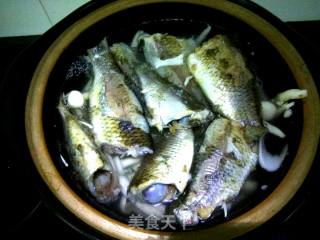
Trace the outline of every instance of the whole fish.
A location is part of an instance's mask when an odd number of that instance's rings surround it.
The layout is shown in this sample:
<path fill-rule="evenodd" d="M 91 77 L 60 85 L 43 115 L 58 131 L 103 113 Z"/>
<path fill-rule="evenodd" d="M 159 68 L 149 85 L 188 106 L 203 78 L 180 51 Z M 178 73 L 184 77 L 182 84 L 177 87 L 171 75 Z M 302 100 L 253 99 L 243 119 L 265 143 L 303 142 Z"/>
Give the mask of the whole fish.
<path fill-rule="evenodd" d="M 193 159 L 194 149 L 194 136 L 191 129 L 179 129 L 174 133 L 167 133 L 162 139 L 155 150 L 154 154 L 146 156 L 143 160 L 139 168 L 130 185 L 129 191 L 133 195 L 148 203 L 155 204 L 162 202 L 170 201 L 174 199 L 183 192 L 189 179 L 189 173 Z"/>
<path fill-rule="evenodd" d="M 150 126 L 155 126 L 160 132 L 164 128 L 168 127 L 169 123 L 183 119 L 183 124 L 186 125 L 193 126 L 200 125 L 212 118 L 212 113 L 202 105 L 198 103 L 182 90 L 171 84 L 165 79 L 160 77 L 151 67 L 151 66 L 139 59 L 133 50 L 123 43 L 120 43 L 112 45 L 111 50 L 119 66 L 123 71 L 131 80 L 133 85 L 146 108 L 147 116 Z"/>
<path fill-rule="evenodd" d="M 245 126 L 246 130 L 246 137 L 250 140 L 256 140 L 262 136 L 265 132 L 260 115 L 260 101 L 258 97 L 258 92 L 255 85 L 253 76 L 246 66 L 244 58 L 239 51 L 232 45 L 230 40 L 225 35 L 217 35 L 204 43 L 201 47 L 196 48 L 195 52 L 189 55 L 187 62 L 188 66 L 196 81 L 213 107 L 213 111 L 218 113 Z"/>
<path fill-rule="evenodd" d="M 198 216 L 201 216 L 200 202 L 213 194 L 211 192 L 214 187 L 211 179 L 216 173 L 227 146 L 227 137 L 230 132 L 230 125 L 229 121 L 223 118 L 220 118 L 215 120 L 210 124 L 205 133 L 205 137 L 201 146 L 197 157 L 196 157 L 192 172 L 192 176 L 193 180 L 190 185 L 187 194 L 184 198 L 183 203 L 180 207 L 174 210 L 177 217 L 180 222 L 186 225 L 194 225 L 198 223 Z"/>
<path fill-rule="evenodd" d="M 174 36 L 167 34 L 155 33 L 157 34 L 148 35 L 144 34 L 142 37 L 143 43 L 143 50 L 146 61 L 155 69 L 160 76 L 166 78 L 170 82 L 183 89 L 203 104 L 207 104 L 207 101 L 199 87 L 193 78 L 192 74 L 191 74 L 185 61 L 187 57 L 200 43 L 207 35 L 210 31 L 210 27 L 207 27 L 200 35 L 197 39 L 192 37 L 187 39 L 183 38 L 178 38 Z"/>
<path fill-rule="evenodd" d="M 257 149 L 255 145 L 249 145 L 244 137 L 244 128 L 236 122 L 225 119 L 218 119 L 211 124 L 208 129 L 202 146 L 199 153 L 199 157 L 195 164 L 195 169 L 193 173 L 193 180 L 188 191 L 181 204 L 178 208 L 173 210 L 179 222 L 183 225 L 189 226 L 198 224 L 199 221 L 208 219 L 216 208 L 222 206 L 237 196 L 248 175 L 254 168 L 258 158 Z"/>
<path fill-rule="evenodd" d="M 98 46 L 88 50 L 88 55 L 87 59 L 92 63 L 94 76 L 90 87 L 87 87 L 90 113 L 90 119 L 95 137 L 98 144 L 108 151 L 106 152 L 126 155 L 130 155 L 135 157 L 147 154 L 152 152 L 149 134 L 149 126 L 143 114 L 142 107 L 134 94 L 126 84 L 125 78 L 118 68 L 115 64 L 110 52 L 105 38 Z"/>
<path fill-rule="evenodd" d="M 62 99 L 58 107 L 63 120 L 66 138 L 68 142 L 68 150 L 70 154 L 71 162 L 78 173 L 82 181 L 86 187 L 100 202 L 107 203 L 116 200 L 120 192 L 116 178 L 115 179 L 113 168 L 109 163 L 97 149 L 89 135 L 83 128 L 87 126 L 81 126 L 79 120 L 69 112 Z"/>

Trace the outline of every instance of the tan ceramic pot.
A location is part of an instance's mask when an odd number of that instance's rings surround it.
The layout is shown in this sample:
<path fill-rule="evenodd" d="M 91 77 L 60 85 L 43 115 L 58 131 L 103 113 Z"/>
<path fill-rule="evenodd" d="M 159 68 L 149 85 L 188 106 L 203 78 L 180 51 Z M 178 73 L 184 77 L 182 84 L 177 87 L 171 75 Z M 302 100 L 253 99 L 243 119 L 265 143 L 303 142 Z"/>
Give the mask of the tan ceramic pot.
<path fill-rule="evenodd" d="M 120 239 L 226 239 L 238 236 L 255 228 L 267 221 L 273 216 L 291 199 L 303 182 L 311 166 L 317 147 L 319 136 L 319 98 L 311 75 L 304 61 L 294 47 L 281 32 L 266 20 L 253 12 L 237 4 L 223 0 L 170 0 L 166 1 L 154 0 L 124 0 L 114 2 L 99 8 L 76 22 L 69 27 L 55 40 L 42 58 L 33 76 L 27 99 L 25 120 L 28 144 L 36 167 L 41 176 L 57 199 L 71 212 L 81 220 L 102 233 Z M 125 224 L 111 218 L 100 212 L 86 202 L 71 189 L 58 171 L 48 150 L 43 127 L 43 100 L 49 77 L 54 67 L 64 50 L 83 32 L 89 27 L 114 14 L 133 7 L 150 4 L 160 2 L 166 2 L 187 3 L 199 5 L 222 12 L 250 26 L 264 37 L 279 53 L 287 64 L 299 88 L 307 90 L 309 95 L 303 102 L 303 127 L 299 147 L 291 165 L 284 178 L 270 195 L 257 205 L 246 212 L 228 221 L 207 228 L 185 232 L 176 232 L 154 231 L 130 228 Z"/>

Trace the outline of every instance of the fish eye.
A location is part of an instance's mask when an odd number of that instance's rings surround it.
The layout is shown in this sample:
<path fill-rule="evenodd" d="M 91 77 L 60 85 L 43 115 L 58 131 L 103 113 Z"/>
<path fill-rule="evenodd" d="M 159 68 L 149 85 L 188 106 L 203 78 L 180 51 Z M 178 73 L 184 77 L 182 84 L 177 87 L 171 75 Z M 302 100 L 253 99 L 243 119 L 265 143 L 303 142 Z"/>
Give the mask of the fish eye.
<path fill-rule="evenodd" d="M 142 193 L 144 200 L 151 204 L 156 204 L 162 202 L 165 198 L 167 194 L 168 189 L 167 185 L 163 184 L 157 184 L 154 184 L 144 190 Z"/>

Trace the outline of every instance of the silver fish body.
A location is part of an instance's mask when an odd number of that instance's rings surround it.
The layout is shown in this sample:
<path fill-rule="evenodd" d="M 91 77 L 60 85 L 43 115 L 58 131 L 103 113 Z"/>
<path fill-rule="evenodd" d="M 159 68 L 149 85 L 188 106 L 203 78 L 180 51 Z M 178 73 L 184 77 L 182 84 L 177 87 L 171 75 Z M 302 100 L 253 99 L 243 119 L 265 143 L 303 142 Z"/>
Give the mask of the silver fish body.
<path fill-rule="evenodd" d="M 154 154 L 146 156 L 143 160 L 141 165 L 133 179 L 130 185 L 130 193 L 141 199 L 153 204 L 169 200 L 171 200 L 183 192 L 189 179 L 189 172 L 192 164 L 194 151 L 194 136 L 191 129 L 179 129 L 174 133 L 169 133 L 162 138 L 155 150 Z"/>
<path fill-rule="evenodd" d="M 160 132 L 164 128 L 168 127 L 168 124 L 174 121 L 178 121 L 181 119 L 187 120 L 188 124 L 193 126 L 202 124 L 212 117 L 212 113 L 200 104 L 196 103 L 193 99 L 182 90 L 169 83 L 166 79 L 160 77 L 151 67 L 151 66 L 136 57 L 138 56 L 126 45 L 122 43 L 118 44 L 114 44 L 111 49 L 117 62 L 120 67 L 131 79 L 140 94 L 147 109 L 147 116 L 150 126 L 155 126 Z"/>
<path fill-rule="evenodd" d="M 244 137 L 244 130 L 242 126 L 226 119 L 217 119 L 209 127 L 206 133 L 205 139 L 199 153 L 199 157 L 195 164 L 194 179 L 181 205 L 174 210 L 175 215 L 181 224 L 190 226 L 198 224 L 199 221 L 208 219 L 216 208 L 220 207 L 237 196 L 245 181 L 248 175 L 254 168 L 258 158 L 256 146 L 248 144 Z"/>
<path fill-rule="evenodd" d="M 96 47 L 88 50 L 88 59 L 91 63 L 93 67 L 94 76 L 90 87 L 88 87 L 88 93 L 90 113 L 90 119 L 97 143 L 101 146 L 104 146 L 110 153 L 114 153 L 126 155 L 131 155 L 135 157 L 152 152 L 149 134 L 149 126 L 143 114 L 142 107 L 134 94 L 126 84 L 125 78 L 118 68 L 115 64 L 110 53 L 106 40 L 104 40 Z"/>
<path fill-rule="evenodd" d="M 217 112 L 224 116 L 241 124 L 246 127 L 246 134 L 249 140 L 256 140 L 265 133 L 260 114 L 260 102 L 252 73 L 247 68 L 244 58 L 240 52 L 232 45 L 230 40 L 225 35 L 217 35 L 204 43 L 201 47 L 195 49 L 194 53 L 190 54 L 187 61 L 189 68 L 195 79 L 211 104 L 214 112 Z"/>

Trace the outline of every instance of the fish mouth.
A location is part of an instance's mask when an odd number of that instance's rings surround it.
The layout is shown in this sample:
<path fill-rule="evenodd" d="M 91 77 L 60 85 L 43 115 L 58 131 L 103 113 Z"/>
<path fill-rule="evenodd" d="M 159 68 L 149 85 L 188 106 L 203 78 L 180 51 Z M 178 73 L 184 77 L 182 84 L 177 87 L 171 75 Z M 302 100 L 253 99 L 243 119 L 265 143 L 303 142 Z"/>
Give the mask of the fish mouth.
<path fill-rule="evenodd" d="M 103 203 L 107 203 L 115 201 L 118 197 L 120 193 L 120 188 L 118 187 L 118 183 L 111 171 L 101 170 L 96 171 L 93 176 L 92 178 L 93 186 L 93 194 L 95 195 L 99 202 Z"/>

